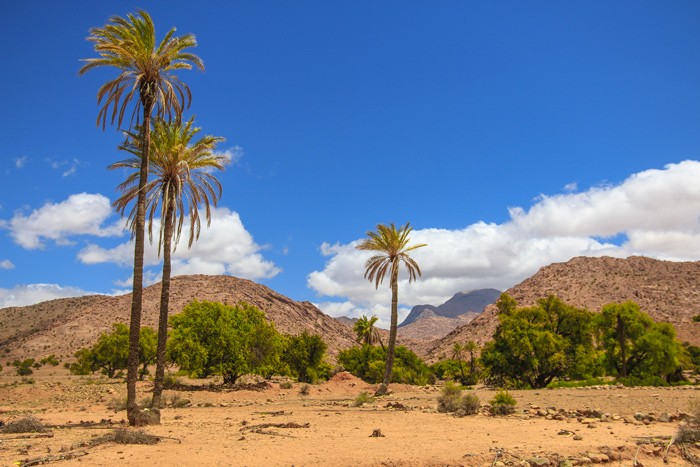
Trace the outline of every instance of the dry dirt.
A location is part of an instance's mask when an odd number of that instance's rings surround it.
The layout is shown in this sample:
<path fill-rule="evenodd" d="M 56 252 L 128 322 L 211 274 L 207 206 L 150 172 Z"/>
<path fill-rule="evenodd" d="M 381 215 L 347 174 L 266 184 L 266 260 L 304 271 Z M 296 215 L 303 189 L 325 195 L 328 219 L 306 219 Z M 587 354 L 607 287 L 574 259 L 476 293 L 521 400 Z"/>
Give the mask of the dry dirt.
<path fill-rule="evenodd" d="M 267 465 L 403 465 L 493 465 L 495 460 L 510 465 L 557 465 L 567 457 L 573 465 L 606 453 L 609 465 L 640 465 L 664 465 L 664 446 L 677 431 L 680 421 L 635 422 L 634 414 L 675 415 L 687 411 L 700 394 L 695 388 L 599 388 L 511 391 L 518 402 L 516 415 L 496 417 L 484 413 L 460 418 L 435 411 L 440 388 L 391 385 L 392 394 L 355 408 L 352 401 L 363 391 L 370 392 L 375 388 L 344 372 L 323 384 L 311 385 L 308 395 L 301 395 L 299 382 L 289 389 L 282 389 L 279 382 L 271 382 L 265 390 L 208 389 L 207 382 L 185 381 L 193 386 L 165 391 L 168 402 L 173 396 L 191 400 L 188 407 L 162 409 L 162 425 L 147 427 L 145 432 L 162 438 L 156 445 L 128 445 L 94 442 L 125 422 L 125 413 L 108 409 L 109 404 L 125 398 L 124 382 L 67 375 L 63 369 L 43 367 L 33 376 L 35 383 L 25 384 L 6 367 L 0 375 L 0 421 L 9 422 L 32 414 L 51 428 L 49 434 L 27 435 L 0 434 L 0 465 L 8 466 L 33 460 L 52 460 L 57 465 Z M 581 413 L 577 418 L 548 419 L 543 415 L 547 408 Z M 688 465 L 675 445 L 668 451 L 668 465 Z M 582 414 L 596 410 L 611 415 L 608 421 L 593 420 Z M 482 388 L 474 390 L 484 405 L 493 397 L 494 391 Z M 140 396 L 145 397 L 152 384 L 145 382 L 139 385 Z M 370 437 L 376 429 L 384 436 Z"/>

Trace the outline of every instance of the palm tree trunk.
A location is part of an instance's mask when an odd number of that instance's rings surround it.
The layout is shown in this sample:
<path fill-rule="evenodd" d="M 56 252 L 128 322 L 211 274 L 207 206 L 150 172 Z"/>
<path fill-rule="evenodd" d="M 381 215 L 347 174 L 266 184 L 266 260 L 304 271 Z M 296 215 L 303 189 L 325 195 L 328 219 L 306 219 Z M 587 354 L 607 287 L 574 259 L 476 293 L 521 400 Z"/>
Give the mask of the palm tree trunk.
<path fill-rule="evenodd" d="M 138 422 L 139 409 L 136 399 L 136 384 L 138 376 L 139 356 L 139 343 L 142 306 L 143 278 L 143 263 L 145 244 L 145 222 L 146 200 L 145 188 L 147 183 L 149 162 L 151 113 L 153 109 L 153 100 L 147 101 L 143 104 L 143 152 L 140 169 L 135 234 L 133 281 L 132 301 L 130 321 L 130 337 L 127 378 L 127 414 L 130 426 L 135 426 Z"/>
<path fill-rule="evenodd" d="M 151 408 L 159 412 L 164 381 L 166 344 L 167 340 L 168 322 L 169 295 L 171 272 L 171 248 L 173 229 L 173 208 L 175 201 L 174 196 L 170 196 L 171 200 L 162 200 L 167 204 L 166 211 L 163 222 L 165 222 L 163 234 L 163 265 L 158 334 L 157 350 L 156 357 L 156 370 Z"/>
<path fill-rule="evenodd" d="M 391 380 L 393 367 L 397 331 L 398 311 L 398 259 L 397 262 L 392 265 L 391 280 L 392 299 L 391 310 L 391 318 L 390 331 L 387 352 L 387 357 L 384 378 L 382 383 L 375 393 L 375 396 L 385 395 L 387 393 L 389 384 Z"/>

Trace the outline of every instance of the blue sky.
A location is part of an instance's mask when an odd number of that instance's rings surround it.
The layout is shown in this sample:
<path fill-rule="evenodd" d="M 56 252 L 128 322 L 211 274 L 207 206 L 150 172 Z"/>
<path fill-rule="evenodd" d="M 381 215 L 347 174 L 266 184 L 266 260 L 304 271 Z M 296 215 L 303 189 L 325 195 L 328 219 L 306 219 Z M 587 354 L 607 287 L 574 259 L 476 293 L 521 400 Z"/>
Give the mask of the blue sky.
<path fill-rule="evenodd" d="M 97 88 L 116 74 L 105 68 L 78 78 L 80 59 L 96 56 L 85 38 L 90 27 L 104 25 L 109 17 L 143 9 L 151 13 L 161 38 L 170 27 L 196 35 L 206 71 L 179 72 L 194 96 L 190 111 L 203 133 L 226 137 L 219 149 L 234 158 L 220 178 L 225 190 L 212 226 L 190 252 L 182 244 L 176 258 L 175 273 L 228 273 L 259 281 L 294 299 L 314 301 L 330 314 L 376 313 L 386 323 L 389 289 L 375 290 L 362 276 L 364 258 L 352 245 L 378 223 L 413 223 L 415 240 L 430 244 L 416 255 L 425 273 L 417 284 L 401 284 L 402 313 L 417 303 L 439 303 L 454 293 L 480 287 L 508 288 L 547 264 L 580 255 L 643 255 L 672 260 L 700 260 L 700 73 L 700 4 L 696 2 L 521 2 L 309 1 L 185 2 L 2 2 L 0 33 L 5 49 L 0 84 L 2 108 L 0 178 L 0 306 L 32 303 L 43 299 L 89 292 L 115 293 L 129 289 L 131 250 L 120 218 L 108 208 L 125 173 L 106 171 L 106 165 L 125 157 L 116 149 L 122 138 L 114 127 L 96 128 Z M 151 251 L 146 273 L 150 282 L 159 280 L 157 257 Z"/>

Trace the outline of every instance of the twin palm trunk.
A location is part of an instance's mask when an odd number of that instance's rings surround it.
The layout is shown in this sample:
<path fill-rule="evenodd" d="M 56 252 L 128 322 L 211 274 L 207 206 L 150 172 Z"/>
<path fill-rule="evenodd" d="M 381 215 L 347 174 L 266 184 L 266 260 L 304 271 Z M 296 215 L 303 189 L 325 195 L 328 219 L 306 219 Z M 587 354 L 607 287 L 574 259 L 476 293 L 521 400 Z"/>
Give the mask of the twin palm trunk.
<path fill-rule="evenodd" d="M 151 116 L 155 101 L 151 98 L 142 99 L 144 120 L 143 143 L 143 153 L 140 165 L 135 232 L 134 264 L 132 300 L 130 323 L 130 339 L 127 376 L 127 417 L 131 426 L 146 424 L 139 420 L 140 411 L 136 399 L 136 383 L 138 378 L 139 356 L 139 344 L 142 310 L 143 280 L 143 262 L 145 246 L 146 183 L 148 178 Z"/>
<path fill-rule="evenodd" d="M 156 370 L 151 408 L 158 411 L 160 410 L 162 393 L 164 388 L 164 381 L 166 348 L 168 325 L 169 294 L 170 290 L 171 268 L 171 248 L 173 232 L 172 207 L 175 201 L 171 198 L 172 202 L 168 204 L 165 218 L 161 220 L 165 223 L 164 227 L 163 252 L 163 265 L 158 330 L 158 337 L 156 357 Z"/>

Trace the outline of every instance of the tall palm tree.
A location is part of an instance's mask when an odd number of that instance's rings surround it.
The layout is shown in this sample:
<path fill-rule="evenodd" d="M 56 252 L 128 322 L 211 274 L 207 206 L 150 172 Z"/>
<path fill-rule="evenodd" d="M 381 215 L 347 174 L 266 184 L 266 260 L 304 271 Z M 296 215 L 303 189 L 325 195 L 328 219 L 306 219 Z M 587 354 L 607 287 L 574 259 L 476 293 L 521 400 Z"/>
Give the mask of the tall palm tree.
<path fill-rule="evenodd" d="M 92 42 L 99 57 L 86 59 L 79 72 L 80 76 L 95 67 L 113 67 L 119 71 L 119 75 L 101 86 L 97 95 L 98 103 L 101 107 L 97 117 L 97 124 L 105 128 L 109 119 L 111 124 L 117 123 L 117 128 L 121 128 L 127 108 L 134 102 L 129 127 L 138 122 L 142 113 L 142 134 L 144 151 L 139 172 L 139 193 L 135 219 L 133 285 L 130 325 L 130 345 L 127 381 L 127 412 L 130 425 L 136 425 L 139 411 L 136 401 L 136 382 L 138 374 L 138 349 L 142 304 L 144 237 L 146 202 L 144 188 L 147 182 L 151 120 L 152 115 L 180 118 L 183 108 L 189 106 L 191 96 L 189 88 L 171 73 L 176 70 L 191 69 L 193 65 L 203 70 L 203 62 L 199 57 L 185 50 L 196 45 L 195 37 L 189 34 L 174 38 L 175 28 L 171 29 L 161 42 L 157 44 L 154 24 L 149 14 L 143 10 L 125 17 L 113 16 L 105 26 L 90 29 L 88 41 Z"/>
<path fill-rule="evenodd" d="M 378 342 L 384 350 L 384 345 L 381 339 L 378 329 L 374 326 L 378 319 L 377 315 L 369 318 L 363 314 L 354 324 L 353 329 L 357 337 L 356 341 L 361 344 L 374 345 Z"/>
<path fill-rule="evenodd" d="M 154 119 L 150 149 L 149 171 L 152 177 L 145 186 L 149 239 L 153 239 L 153 223 L 156 213 L 160 213 L 160 225 L 158 253 L 163 252 L 163 266 L 155 379 L 151 409 L 158 413 L 163 389 L 171 267 L 171 252 L 177 248 L 185 218 L 189 218 L 189 248 L 199 236 L 201 228 L 199 206 L 204 207 L 208 226 L 211 221 L 211 206 L 217 204 L 222 192 L 221 184 L 210 171 L 214 169 L 222 170 L 228 161 L 225 156 L 212 153 L 217 144 L 224 141 L 222 137 L 205 136 L 193 141 L 201 129 L 193 126 L 194 118 L 185 123 L 174 121 L 167 122 L 161 119 Z M 120 148 L 132 154 L 131 158 L 111 164 L 110 169 L 126 168 L 134 170 L 118 188 L 123 193 L 114 203 L 115 208 L 123 214 L 127 208 L 139 195 L 139 173 L 143 154 L 142 141 L 139 133 L 127 132 L 126 142 Z M 134 205 L 128 218 L 129 226 L 134 230 L 137 209 Z"/>
<path fill-rule="evenodd" d="M 409 223 L 398 229 L 393 223 L 389 226 L 378 224 L 376 232 L 372 231 L 367 232 L 367 238 L 355 247 L 359 250 L 366 250 L 380 252 L 367 260 L 364 277 L 375 284 L 377 289 L 389 272 L 392 295 L 390 332 L 387 353 L 387 357 L 384 378 L 375 395 L 386 395 L 392 374 L 397 330 L 398 312 L 398 283 L 399 265 L 403 262 L 406 266 L 409 276 L 409 283 L 422 275 L 418 263 L 407 254 L 427 244 L 408 245 L 412 228 Z"/>

